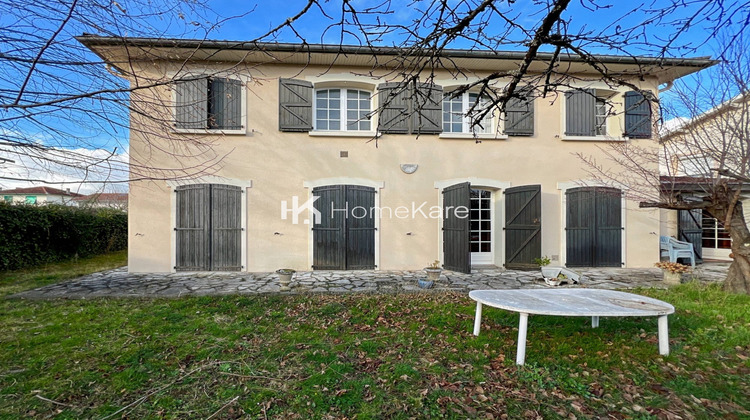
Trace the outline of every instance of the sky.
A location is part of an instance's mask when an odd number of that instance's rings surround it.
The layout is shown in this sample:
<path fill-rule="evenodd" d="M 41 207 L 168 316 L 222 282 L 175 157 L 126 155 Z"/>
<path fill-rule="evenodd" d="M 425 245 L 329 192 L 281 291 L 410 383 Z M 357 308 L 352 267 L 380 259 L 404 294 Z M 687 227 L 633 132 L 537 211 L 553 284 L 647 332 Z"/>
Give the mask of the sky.
<path fill-rule="evenodd" d="M 126 180 L 123 163 L 127 161 L 128 140 L 127 98 L 121 95 L 94 104 L 82 101 L 73 108 L 47 114 L 42 113 L 33 119 L 0 120 L 0 134 L 19 133 L 60 156 L 56 161 L 40 165 L 37 160 L 0 146 L 0 157 L 11 158 L 16 163 L 0 163 L 0 173 L 7 178 L 41 178 L 71 183 L 50 185 L 89 193 L 101 190 L 124 191 L 127 183 L 102 183 L 109 180 Z M 174 1 L 124 0 L 118 3 L 108 3 L 112 10 L 83 10 L 57 38 L 58 44 L 44 53 L 48 60 L 74 57 L 95 62 L 97 58 L 71 38 L 84 32 L 100 34 L 122 34 L 130 36 L 153 36 L 157 34 L 178 38 L 204 38 L 226 40 L 251 40 L 261 36 L 303 9 L 307 0 L 264 1 L 250 2 L 246 0 L 207 0 L 205 9 L 196 1 L 182 3 Z M 574 0 L 562 17 L 568 21 L 568 33 L 610 32 L 638 24 L 674 2 L 657 0 L 639 2 Z M 294 24 L 294 31 L 287 28 L 264 39 L 281 42 L 341 43 L 342 37 L 340 30 L 341 1 L 321 2 L 323 10 L 314 7 Z M 52 33 L 69 0 L 48 3 L 29 1 L 27 11 L 8 0 L 0 0 L 0 41 L 8 40 L 13 29 L 23 28 L 31 35 Z M 675 30 L 673 26 L 695 9 L 676 10 L 667 18 L 654 21 L 643 31 L 629 37 L 628 44 L 610 38 L 622 51 L 611 51 L 601 44 L 587 43 L 582 46 L 595 53 L 627 53 L 652 55 L 659 53 L 647 44 L 660 43 Z M 359 10 L 380 6 L 381 14 L 360 14 L 362 23 L 385 22 L 398 25 L 423 33 L 429 29 L 414 22 L 427 2 L 393 0 L 385 11 L 382 7 L 384 0 L 352 0 L 351 4 Z M 119 79 L 103 71 L 102 65 L 42 69 L 59 77 L 59 85 L 68 92 L 97 89 L 124 83 Z M 667 56 L 716 56 L 716 39 L 706 41 L 709 34 L 706 28 L 714 23 L 702 19 L 712 16 L 710 5 L 667 52 Z M 509 16 L 515 24 L 528 28 L 536 27 L 544 12 L 538 2 L 518 1 L 513 4 L 497 1 L 498 8 Z M 22 83 L 25 68 L 0 60 L 0 100 L 7 101 L 2 95 L 3 89 L 11 91 Z M 85 156 L 96 158 L 112 154 L 114 171 L 92 169 L 87 164 L 72 168 L 65 164 Z M 404 30 L 383 34 L 374 29 L 371 34 L 379 45 L 399 45 L 405 38 Z M 39 92 L 60 87 L 49 85 L 50 77 L 46 73 L 30 82 Z M 10 42 L 0 42 L 0 53 L 33 53 L 14 48 L 21 44 Z M 0 188 L 31 185 L 23 181 L 0 179 Z M 450 45 L 454 48 L 477 48 L 471 41 L 459 39 Z M 344 35 L 343 44 L 363 43 L 362 35 Z M 129 17 L 107 27 L 100 25 L 119 13 Z M 497 49 L 522 49 L 518 43 L 499 43 Z M 516 41 L 524 38 L 516 29 L 508 38 Z M 498 31 L 504 26 L 494 23 L 487 29 Z M 107 115 L 112 123 L 102 124 L 102 114 Z M 155 4 L 160 11 L 157 15 L 150 14 Z M 83 179 L 96 182 L 92 183 L 73 182 Z M 458 0 L 451 0 L 451 4 L 463 4 Z"/>

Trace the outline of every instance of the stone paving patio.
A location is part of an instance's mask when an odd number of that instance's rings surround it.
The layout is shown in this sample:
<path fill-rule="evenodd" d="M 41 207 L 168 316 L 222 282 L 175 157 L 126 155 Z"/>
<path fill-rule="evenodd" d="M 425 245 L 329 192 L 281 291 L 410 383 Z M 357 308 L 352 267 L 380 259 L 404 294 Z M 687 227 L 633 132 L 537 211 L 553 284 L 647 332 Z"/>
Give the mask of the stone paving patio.
<path fill-rule="evenodd" d="M 547 288 L 538 271 L 515 271 L 496 268 L 480 269 L 467 274 L 444 271 L 434 288 L 427 290 L 417 287 L 417 279 L 426 277 L 422 271 L 319 271 L 296 273 L 291 285 L 291 291 L 280 292 L 277 275 L 273 273 L 183 273 L 161 274 L 127 273 L 127 266 L 119 269 L 96 273 L 73 280 L 15 294 L 11 298 L 45 299 L 60 298 L 82 299 L 101 297 L 166 297 L 244 294 L 362 293 L 400 293 L 436 291 L 467 291 L 481 289 Z M 660 269 L 585 268 L 578 270 L 583 276 L 579 285 L 566 285 L 560 287 L 580 287 L 610 289 L 627 289 L 639 287 L 665 287 Z M 706 282 L 720 281 L 725 278 L 729 263 L 710 263 L 701 265 L 691 274 L 683 275 L 683 281 L 696 280 Z"/>

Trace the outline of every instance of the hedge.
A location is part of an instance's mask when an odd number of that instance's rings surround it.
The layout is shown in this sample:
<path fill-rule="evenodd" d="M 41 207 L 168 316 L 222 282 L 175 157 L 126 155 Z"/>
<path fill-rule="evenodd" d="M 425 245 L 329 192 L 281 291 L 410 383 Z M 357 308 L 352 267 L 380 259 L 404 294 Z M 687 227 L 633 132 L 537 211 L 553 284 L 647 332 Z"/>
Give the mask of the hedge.
<path fill-rule="evenodd" d="M 109 209 L 88 209 L 58 205 L 16 205 L 0 203 L 0 271 L 15 269 L 120 250 L 127 248 L 127 213 Z"/>

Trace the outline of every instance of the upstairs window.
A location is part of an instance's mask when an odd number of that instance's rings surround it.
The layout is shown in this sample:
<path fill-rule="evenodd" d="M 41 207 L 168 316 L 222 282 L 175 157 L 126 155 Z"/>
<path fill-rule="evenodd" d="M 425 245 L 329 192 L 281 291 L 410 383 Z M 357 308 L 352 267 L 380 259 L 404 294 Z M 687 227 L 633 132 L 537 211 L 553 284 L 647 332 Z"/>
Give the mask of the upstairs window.
<path fill-rule="evenodd" d="M 242 106 L 243 95 L 242 84 L 239 80 L 225 78 L 210 77 L 191 80 L 177 81 L 175 97 L 176 106 L 175 115 L 175 125 L 177 129 L 194 130 L 244 130 Z"/>
<path fill-rule="evenodd" d="M 607 127 L 611 104 L 607 100 L 616 93 L 608 90 L 596 89 L 585 89 L 566 92 L 566 114 L 565 118 L 566 124 L 565 135 L 572 136 L 588 136 L 592 137 L 601 136 L 605 136 L 609 135 Z"/>
<path fill-rule="evenodd" d="M 472 126 L 476 119 L 490 104 L 489 98 L 485 96 L 480 96 L 476 93 L 465 92 L 459 96 L 453 98 L 449 93 L 443 100 L 443 132 L 448 133 L 464 133 L 487 134 L 493 133 L 493 113 L 491 112 L 484 116 L 479 124 Z M 473 111 L 470 109 L 476 104 Z"/>
<path fill-rule="evenodd" d="M 325 131 L 371 131 L 372 97 L 371 92 L 355 89 L 333 88 L 331 89 L 320 89 L 315 91 L 315 123 L 314 130 Z"/>

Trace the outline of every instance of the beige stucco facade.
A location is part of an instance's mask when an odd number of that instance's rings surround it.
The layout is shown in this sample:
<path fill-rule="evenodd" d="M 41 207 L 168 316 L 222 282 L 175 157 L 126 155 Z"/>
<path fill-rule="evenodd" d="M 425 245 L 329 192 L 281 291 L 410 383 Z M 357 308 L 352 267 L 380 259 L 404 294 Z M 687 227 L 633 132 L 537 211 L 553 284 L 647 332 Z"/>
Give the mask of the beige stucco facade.
<path fill-rule="evenodd" d="M 441 187 L 470 180 L 472 186 L 493 190 L 493 263 L 501 267 L 504 262 L 504 212 L 503 189 L 512 186 L 540 184 L 542 195 L 542 255 L 550 256 L 555 264 L 565 264 L 564 189 L 586 184 L 590 177 L 576 154 L 581 153 L 606 160 L 599 147 L 610 141 L 629 141 L 647 144 L 653 140 L 627 140 L 623 138 L 622 95 L 626 87 L 611 99 L 619 114 L 608 117 L 606 138 L 566 138 L 564 134 L 565 99 L 561 96 L 535 100 L 535 129 L 532 137 L 502 137 L 495 139 L 449 138 L 445 135 L 384 135 L 375 141 L 369 136 L 348 136 L 342 133 L 292 133 L 278 131 L 278 79 L 287 77 L 318 82 L 323 74 L 328 87 L 340 77 L 342 86 L 353 83 L 374 90 L 377 80 L 353 75 L 364 70 L 360 68 L 336 68 L 265 65 L 256 67 L 245 76 L 255 81 L 245 86 L 246 133 L 217 136 L 213 142 L 213 153 L 224 158 L 203 178 L 180 181 L 132 181 L 130 187 L 129 218 L 130 224 L 129 269 L 136 272 L 168 272 L 173 270 L 175 249 L 173 188 L 182 183 L 220 182 L 243 186 L 246 210 L 243 265 L 247 271 L 269 271 L 284 267 L 308 271 L 312 265 L 311 226 L 281 218 L 282 202 L 298 197 L 301 204 L 311 196 L 311 186 L 331 184 L 369 185 L 377 188 L 377 203 L 381 208 L 418 207 L 425 202 L 424 210 L 441 205 Z M 384 214 L 377 220 L 376 244 L 376 264 L 379 269 L 419 269 L 436 259 L 442 261 L 441 218 L 431 218 L 418 213 L 415 218 Z M 636 203 L 623 201 L 622 261 L 626 267 L 650 267 L 658 257 L 659 211 L 639 209 Z M 155 150 L 151 145 L 161 139 L 138 130 L 132 133 L 130 148 L 131 158 L 138 166 L 175 167 L 174 154 Z M 658 91 L 656 78 L 647 79 L 639 86 L 654 92 Z M 582 86 L 609 89 L 604 82 L 579 81 Z M 417 171 L 409 175 L 401 170 L 401 164 L 418 164 Z M 450 80 L 450 75 L 438 73 L 435 81 Z M 134 114 L 132 124 L 148 124 Z M 161 89 L 159 94 L 168 99 L 169 90 Z M 452 84 L 465 83 L 456 79 Z"/>

